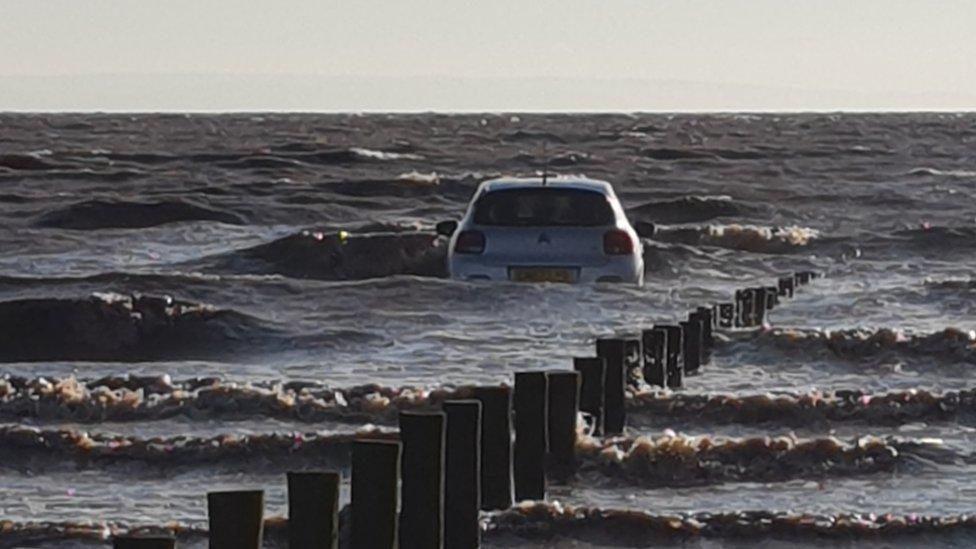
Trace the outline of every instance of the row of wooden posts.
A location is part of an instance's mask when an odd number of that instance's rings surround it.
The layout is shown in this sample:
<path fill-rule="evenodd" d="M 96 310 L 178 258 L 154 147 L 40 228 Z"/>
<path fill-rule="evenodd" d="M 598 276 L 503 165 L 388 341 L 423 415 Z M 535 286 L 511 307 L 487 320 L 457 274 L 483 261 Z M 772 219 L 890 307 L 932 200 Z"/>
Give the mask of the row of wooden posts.
<path fill-rule="evenodd" d="M 695 374 L 711 357 L 714 328 L 761 326 L 769 309 L 818 275 L 807 271 L 780 279 L 776 287 L 759 287 L 736 291 L 734 303 L 698 308 L 678 325 L 655 326 L 634 337 L 597 339 L 596 356 L 575 358 L 573 371 L 527 371 L 514 374 L 514 390 L 508 386 L 476 387 L 471 399 L 445 401 L 439 411 L 400 411 L 399 416 L 399 440 L 356 440 L 351 448 L 351 542 L 354 549 L 472 549 L 480 546 L 480 511 L 505 510 L 516 501 L 545 500 L 547 481 L 567 479 L 574 471 L 579 412 L 583 412 L 589 431 L 606 437 L 623 433 L 626 420 L 624 404 L 626 385 L 643 383 L 674 388 L 682 386 L 684 374 Z M 291 472 L 287 474 L 288 496 L 288 545 L 293 549 L 334 549 L 338 548 L 340 474 L 336 472 Z M 210 549 L 259 549 L 263 538 L 264 492 L 254 491 L 208 492 L 209 544 Z M 174 549 L 177 544 L 173 538 L 121 536 L 114 538 L 114 549 Z"/>

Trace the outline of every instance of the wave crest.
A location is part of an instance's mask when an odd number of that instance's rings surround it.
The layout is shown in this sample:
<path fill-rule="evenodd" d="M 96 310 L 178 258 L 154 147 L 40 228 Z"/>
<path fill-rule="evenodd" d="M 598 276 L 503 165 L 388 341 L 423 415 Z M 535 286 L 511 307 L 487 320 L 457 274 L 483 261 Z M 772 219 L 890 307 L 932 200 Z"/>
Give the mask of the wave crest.
<path fill-rule="evenodd" d="M 85 360 L 153 360 L 163 358 L 201 358 L 218 355 L 220 343 L 249 341 L 270 330 L 253 317 L 231 310 L 223 310 L 207 305 L 176 300 L 168 296 L 127 295 L 104 293 L 78 299 L 43 298 L 0 302 L 0 361 Z"/>

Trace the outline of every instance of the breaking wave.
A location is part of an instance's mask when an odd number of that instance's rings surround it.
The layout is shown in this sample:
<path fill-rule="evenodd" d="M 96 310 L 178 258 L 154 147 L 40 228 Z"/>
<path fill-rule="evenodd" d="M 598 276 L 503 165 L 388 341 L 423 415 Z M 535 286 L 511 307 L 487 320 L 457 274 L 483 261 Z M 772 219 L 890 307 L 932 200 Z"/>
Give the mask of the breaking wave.
<path fill-rule="evenodd" d="M 761 212 L 765 209 L 758 205 L 752 205 L 743 203 L 724 196 L 686 196 L 674 199 L 650 202 L 627 209 L 631 216 L 659 223 L 688 223 L 706 221 L 721 217 L 733 217 L 756 214 Z"/>
<path fill-rule="evenodd" d="M 211 464 L 245 460 L 251 458 L 264 461 L 272 460 L 304 461 L 313 460 L 320 464 L 324 460 L 342 465 L 348 463 L 351 443 L 357 439 L 395 439 L 398 434 L 366 425 L 351 433 L 334 433 L 298 432 L 240 435 L 222 434 L 211 437 L 182 436 L 143 438 L 128 436 L 97 434 L 67 429 L 45 429 L 17 425 L 0 427 L 0 452 L 7 464 L 26 463 L 34 467 L 43 461 L 56 462 L 70 460 L 86 465 L 102 465 L 122 461 L 136 461 L 152 465 L 169 466 L 206 463 Z"/>
<path fill-rule="evenodd" d="M 976 251 L 976 227 L 965 226 L 961 227 L 933 226 L 924 225 L 914 228 L 898 230 L 892 233 L 893 239 L 900 244 L 910 246 L 914 249 L 927 254 L 938 254 L 949 251 L 972 252 Z"/>
<path fill-rule="evenodd" d="M 976 365 L 976 332 L 952 328 L 928 334 L 912 334 L 889 328 L 875 329 L 821 330 L 777 329 L 756 331 L 745 336 L 750 341 L 770 346 L 781 351 L 794 354 L 801 353 L 807 359 L 817 356 L 824 357 L 838 357 L 850 360 L 901 358 L 911 356 L 938 360 L 942 362 L 961 362 Z"/>
<path fill-rule="evenodd" d="M 294 278 L 307 278 L 327 280 L 356 280 L 401 275 L 447 277 L 445 242 L 432 233 L 414 232 L 359 234 L 305 230 L 268 243 L 222 256 L 211 263 L 211 267 L 217 270 L 227 270 L 237 273 L 260 274 L 278 274 Z"/>
<path fill-rule="evenodd" d="M 581 469 L 624 478 L 648 486 L 688 486 L 733 481 L 780 481 L 799 477 L 833 475 L 846 475 L 893 471 L 899 463 L 901 443 L 874 437 L 863 437 L 850 442 L 844 442 L 834 438 L 799 439 L 789 436 L 736 439 L 714 438 L 707 436 L 691 436 L 669 433 L 656 438 L 642 436 L 635 439 L 615 438 L 601 441 L 590 437 L 580 437 L 577 443 L 577 459 L 581 461 Z"/>
<path fill-rule="evenodd" d="M 938 280 L 926 279 L 923 284 L 928 288 L 935 290 L 950 291 L 971 291 L 976 290 L 976 278 L 971 278 L 967 279 L 948 279 Z"/>
<path fill-rule="evenodd" d="M 696 537 L 744 539 L 775 538 L 822 540 L 826 538 L 864 540 L 876 538 L 907 541 L 921 535 L 970 534 L 976 532 L 976 517 L 951 515 L 946 516 L 850 514 L 816 515 L 788 512 L 758 511 L 743 511 L 719 513 L 692 513 L 657 515 L 647 511 L 607 509 L 562 505 L 557 502 L 526 502 L 491 517 L 486 527 L 489 535 L 508 535 L 532 539 L 575 538 L 632 546 L 656 545 L 662 537 L 667 539 Z"/>
<path fill-rule="evenodd" d="M 167 375 L 110 377 L 84 382 L 72 377 L 53 380 L 42 378 L 28 379 L 12 377 L 0 378 L 0 418 L 31 418 L 80 422 L 158 420 L 172 417 L 241 419 L 265 417 L 306 422 L 329 420 L 393 424 L 399 411 L 437 407 L 445 400 L 471 398 L 474 393 L 472 387 L 442 388 L 429 389 L 413 387 L 392 388 L 373 384 L 341 389 L 330 388 L 315 383 L 293 382 L 263 386 L 228 383 L 214 378 L 200 378 L 173 383 Z"/>
<path fill-rule="evenodd" d="M 906 175 L 915 176 L 943 176 L 957 178 L 976 178 L 976 171 L 956 169 L 940 169 L 929 167 L 918 167 L 907 172 Z"/>
<path fill-rule="evenodd" d="M 26 299 L 0 302 L 0 361 L 89 360 L 99 361 L 152 360 L 167 358 L 204 358 L 220 355 L 225 344 L 232 341 L 246 345 L 262 334 L 269 335 L 272 330 L 253 317 L 235 311 L 217 309 L 211 306 L 181 301 L 165 296 L 122 295 L 108 293 L 77 299 Z"/>
<path fill-rule="evenodd" d="M 45 158 L 46 155 L 35 153 L 21 154 L 14 153 L 10 154 L 0 154 L 0 168 L 5 168 L 9 170 L 22 171 L 38 171 L 59 169 L 63 167 L 50 161 Z"/>
<path fill-rule="evenodd" d="M 115 228 L 143 228 L 184 221 L 211 221 L 231 224 L 242 225 L 246 223 L 245 219 L 238 215 L 180 200 L 157 202 L 136 202 L 91 200 L 75 204 L 43 214 L 37 222 L 37 226 L 54 228 L 84 230 Z"/>
<path fill-rule="evenodd" d="M 761 253 L 790 253 L 803 249 L 820 236 L 817 230 L 798 226 L 778 227 L 767 227 L 734 224 L 730 225 L 712 225 L 704 227 L 659 227 L 653 239 L 665 242 L 697 246 L 710 246 Z"/>
<path fill-rule="evenodd" d="M 942 393 L 915 389 L 876 394 L 853 390 L 841 390 L 826 392 L 813 392 L 802 394 L 716 395 L 652 392 L 643 392 L 635 395 L 627 402 L 630 412 L 663 423 L 680 419 L 721 423 L 771 423 L 806 426 L 827 422 L 858 421 L 882 425 L 902 424 L 931 419 L 942 420 L 956 419 L 960 414 L 976 412 L 976 390 L 947 391 Z"/>
<path fill-rule="evenodd" d="M 59 379 L 0 377 L 0 418 L 9 420 L 27 418 L 50 421 L 92 422 L 113 421 L 150 421 L 176 417 L 235 420 L 264 417 L 297 422 L 345 421 L 393 425 L 399 411 L 434 408 L 446 400 L 472 398 L 472 386 L 431 388 L 417 387 L 389 387 L 372 384 L 338 389 L 311 382 L 239 384 L 212 378 L 198 378 L 173 382 L 168 375 L 107 377 L 84 381 L 71 376 Z M 666 424 L 681 419 L 719 423 L 775 423 L 801 426 L 823 422 L 860 421 L 880 425 L 902 424 L 927 419 L 947 420 L 976 411 L 976 389 L 939 392 L 916 389 L 875 394 L 852 390 L 790 394 L 749 395 L 672 393 L 653 391 L 628 393 L 628 412 Z"/>

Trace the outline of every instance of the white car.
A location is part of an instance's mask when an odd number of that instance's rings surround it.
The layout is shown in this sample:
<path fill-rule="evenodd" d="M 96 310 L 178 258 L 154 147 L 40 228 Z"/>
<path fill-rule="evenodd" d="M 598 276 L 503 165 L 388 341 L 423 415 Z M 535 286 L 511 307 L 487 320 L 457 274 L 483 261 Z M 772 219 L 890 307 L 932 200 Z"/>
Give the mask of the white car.
<path fill-rule="evenodd" d="M 622 282 L 642 285 L 644 272 L 643 250 L 640 237 L 653 235 L 653 224 L 638 223 L 639 234 L 627 219 L 611 185 L 607 182 L 579 177 L 545 178 L 502 178 L 483 182 L 474 195 L 461 222 L 447 221 L 437 224 L 438 233 L 449 236 L 448 266 L 451 277 L 463 280 L 587 283 L 592 282 Z"/>

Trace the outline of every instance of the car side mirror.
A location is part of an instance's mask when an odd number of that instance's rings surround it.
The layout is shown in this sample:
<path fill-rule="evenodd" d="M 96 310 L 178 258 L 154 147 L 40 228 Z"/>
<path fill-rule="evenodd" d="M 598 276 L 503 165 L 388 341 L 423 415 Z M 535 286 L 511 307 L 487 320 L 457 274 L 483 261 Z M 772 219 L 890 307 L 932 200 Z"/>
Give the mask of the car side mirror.
<path fill-rule="evenodd" d="M 638 221 L 635 225 L 635 229 L 638 235 L 642 238 L 652 238 L 656 232 L 656 228 L 654 224 L 649 222 Z"/>
<path fill-rule="evenodd" d="M 436 224 L 436 232 L 440 235 L 446 236 L 448 237 L 452 236 L 457 229 L 458 225 L 458 221 L 451 220 L 449 221 L 443 221 Z"/>

